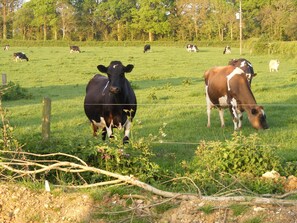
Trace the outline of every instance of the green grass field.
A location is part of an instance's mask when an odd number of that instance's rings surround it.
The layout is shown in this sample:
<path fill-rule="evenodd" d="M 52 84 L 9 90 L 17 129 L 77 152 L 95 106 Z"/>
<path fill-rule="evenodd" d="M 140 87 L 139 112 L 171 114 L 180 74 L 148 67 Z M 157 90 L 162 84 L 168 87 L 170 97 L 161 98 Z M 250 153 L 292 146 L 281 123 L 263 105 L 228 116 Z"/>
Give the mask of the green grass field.
<path fill-rule="evenodd" d="M 125 66 L 130 63 L 136 67 L 127 76 L 134 87 L 138 102 L 138 109 L 135 119 L 132 134 L 134 138 L 145 137 L 150 134 L 158 135 L 161 127 L 166 123 L 164 130 L 166 134 L 161 143 L 157 140 L 152 144 L 156 157 L 156 162 L 164 167 L 177 168 L 181 160 L 191 160 L 200 140 L 220 140 L 229 139 L 233 131 L 233 125 L 229 111 L 225 111 L 226 128 L 221 129 L 217 110 L 212 111 L 212 128 L 205 127 L 207 121 L 203 77 L 204 71 L 214 66 L 227 64 L 230 59 L 239 57 L 239 49 L 232 49 L 232 55 L 223 55 L 223 48 L 201 48 L 199 53 L 188 53 L 185 48 L 177 47 L 155 47 L 152 43 L 152 52 L 144 54 L 142 47 L 83 47 L 80 54 L 70 54 L 67 47 L 17 48 L 11 47 L 9 51 L 2 52 L 0 56 L 1 72 L 7 74 L 7 80 L 17 83 L 32 95 L 31 99 L 26 99 L 3 102 L 3 106 L 8 109 L 8 116 L 10 123 L 14 128 L 14 134 L 27 150 L 45 152 L 41 142 L 41 130 L 42 98 L 49 97 L 52 101 L 51 134 L 51 149 L 69 153 L 83 147 L 89 141 L 101 141 L 101 137 L 93 138 L 90 126 L 83 110 L 83 102 L 86 85 L 97 71 L 97 65 L 102 64 L 107 65 L 113 60 L 121 60 Z M 263 105 L 266 113 L 270 129 L 265 131 L 258 131 L 262 143 L 274 146 L 287 161 L 297 161 L 297 73 L 297 58 L 284 58 L 273 55 L 256 56 L 244 51 L 243 57 L 251 61 L 257 74 L 252 84 L 252 89 L 258 104 Z M 280 59 L 280 71 L 276 73 L 269 73 L 268 65 L 269 59 Z M 15 62 L 12 57 L 13 52 L 24 51 L 29 58 L 29 62 Z M 257 132 L 250 125 L 244 113 L 243 135 L 247 135 Z"/>

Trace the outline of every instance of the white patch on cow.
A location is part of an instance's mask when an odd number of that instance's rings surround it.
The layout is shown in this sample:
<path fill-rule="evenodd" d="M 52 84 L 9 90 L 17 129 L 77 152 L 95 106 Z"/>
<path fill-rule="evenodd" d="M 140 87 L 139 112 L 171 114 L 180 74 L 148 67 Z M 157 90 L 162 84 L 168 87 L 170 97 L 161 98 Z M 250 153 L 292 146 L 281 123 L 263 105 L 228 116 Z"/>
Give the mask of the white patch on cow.
<path fill-rule="evenodd" d="M 112 66 L 114 67 L 112 68 L 116 68 L 118 65 L 118 64 L 116 64 Z"/>
<path fill-rule="evenodd" d="M 109 83 L 109 81 L 108 81 L 103 89 L 102 94 L 102 95 L 106 95 L 105 94 L 104 92 L 107 87 Z"/>
<path fill-rule="evenodd" d="M 219 100 L 219 105 L 222 107 L 228 107 L 227 99 L 227 95 L 226 95 L 222 97 L 221 97 L 217 100 Z"/>
<path fill-rule="evenodd" d="M 96 122 L 95 120 L 92 120 L 92 123 L 100 129 L 104 129 L 102 128 L 106 127 L 106 123 L 103 117 L 100 117 L 100 122 Z"/>
<path fill-rule="evenodd" d="M 210 122 L 211 108 L 215 107 L 214 106 L 209 97 L 208 92 L 208 86 L 205 86 L 206 96 L 207 111 L 207 115 L 208 119 L 207 127 L 210 127 Z"/>
<path fill-rule="evenodd" d="M 237 116 L 237 102 L 235 98 L 232 98 L 232 100 L 230 102 L 232 106 L 232 111 L 235 118 L 239 118 Z"/>
<path fill-rule="evenodd" d="M 230 83 L 229 83 L 232 78 L 236 75 L 240 75 L 245 72 L 241 69 L 237 67 L 227 76 L 227 81 L 228 91 L 232 90 L 230 88 Z"/>
<path fill-rule="evenodd" d="M 103 117 L 100 117 L 100 122 L 96 122 L 95 120 L 92 120 L 93 124 L 97 126 L 99 129 L 103 129 L 106 128 L 108 137 L 110 137 L 112 134 L 113 120 L 111 122 L 110 126 L 108 127 Z"/>
<path fill-rule="evenodd" d="M 110 137 L 112 135 L 113 121 L 112 119 L 109 127 L 106 127 L 108 137 Z"/>
<path fill-rule="evenodd" d="M 253 76 L 249 73 L 246 73 L 247 79 L 250 81 L 252 77 Z"/>
<path fill-rule="evenodd" d="M 242 61 L 240 65 L 240 67 L 244 67 L 246 62 L 244 61 Z"/>

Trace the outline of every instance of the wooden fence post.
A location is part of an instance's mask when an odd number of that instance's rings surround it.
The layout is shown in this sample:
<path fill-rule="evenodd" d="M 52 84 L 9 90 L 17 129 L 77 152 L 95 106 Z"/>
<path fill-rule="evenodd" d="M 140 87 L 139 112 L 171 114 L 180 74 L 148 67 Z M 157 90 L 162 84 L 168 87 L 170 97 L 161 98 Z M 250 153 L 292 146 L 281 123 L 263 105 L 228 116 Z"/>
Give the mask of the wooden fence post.
<path fill-rule="evenodd" d="M 43 101 L 43 105 L 42 122 L 42 140 L 45 141 L 49 139 L 50 137 L 50 126 L 51 108 L 51 102 L 50 98 L 44 98 Z"/>
<path fill-rule="evenodd" d="M 7 85 L 7 77 L 5 73 L 3 73 L 2 76 L 2 86 Z"/>

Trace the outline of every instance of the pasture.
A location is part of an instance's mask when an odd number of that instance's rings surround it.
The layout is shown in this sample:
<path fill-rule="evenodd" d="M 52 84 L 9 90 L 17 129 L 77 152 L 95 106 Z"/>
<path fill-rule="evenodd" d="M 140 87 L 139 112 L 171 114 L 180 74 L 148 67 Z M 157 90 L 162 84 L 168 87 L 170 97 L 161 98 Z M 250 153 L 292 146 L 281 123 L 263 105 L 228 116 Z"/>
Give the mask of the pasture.
<path fill-rule="evenodd" d="M 156 155 L 156 162 L 162 167 L 178 171 L 181 160 L 191 160 L 198 145 L 201 140 L 228 140 L 233 132 L 233 124 L 228 110 L 225 111 L 225 129 L 220 128 L 218 111 L 212 110 L 212 128 L 205 127 L 207 122 L 203 75 L 204 71 L 214 66 L 226 65 L 231 58 L 239 58 L 239 49 L 232 49 L 232 54 L 224 55 L 222 48 L 199 48 L 200 52 L 191 54 L 181 47 L 155 47 L 152 43 L 152 52 L 143 54 L 143 47 L 81 47 L 82 53 L 69 53 L 69 47 L 11 47 L 9 51 L 2 52 L 0 56 L 1 73 L 6 73 L 8 81 L 16 82 L 32 96 L 28 99 L 2 102 L 3 107 L 7 108 L 10 125 L 14 127 L 15 137 L 24 145 L 24 149 L 38 151 L 44 153 L 60 151 L 70 153 L 79 151 L 83 152 L 84 146 L 91 141 L 97 143 L 101 143 L 101 137 L 96 138 L 92 136 L 91 128 L 83 109 L 83 101 L 85 94 L 85 87 L 94 74 L 99 73 L 96 68 L 98 64 L 108 65 L 113 60 L 120 60 L 124 65 L 131 64 L 135 66 L 133 71 L 127 75 L 127 79 L 131 81 L 137 97 L 138 107 L 131 134 L 132 138 L 146 137 L 151 134 L 160 136 L 152 144 L 152 148 Z M 252 83 L 252 89 L 258 104 L 264 107 L 270 129 L 265 131 L 257 131 L 252 128 L 245 113 L 242 132 L 245 136 L 257 132 L 263 143 L 273 146 L 288 161 L 297 161 L 297 100 L 296 96 L 297 82 L 297 58 L 284 58 L 274 55 L 251 55 L 243 50 L 243 57 L 252 62 L 254 69 L 257 74 Z M 51 138 L 49 145 L 43 145 L 41 141 L 41 125 L 42 103 L 43 97 L 49 97 L 52 101 Z M 280 59 L 279 72 L 269 73 L 268 64 L 270 59 Z M 16 62 L 12 59 L 12 53 L 19 52 L 25 52 L 30 61 Z"/>

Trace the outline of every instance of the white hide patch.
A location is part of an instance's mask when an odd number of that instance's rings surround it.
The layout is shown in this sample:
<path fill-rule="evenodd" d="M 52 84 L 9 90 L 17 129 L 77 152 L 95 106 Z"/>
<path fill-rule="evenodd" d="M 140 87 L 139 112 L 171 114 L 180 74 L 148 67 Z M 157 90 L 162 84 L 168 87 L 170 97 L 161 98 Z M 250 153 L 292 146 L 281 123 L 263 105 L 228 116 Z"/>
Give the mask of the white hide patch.
<path fill-rule="evenodd" d="M 232 106 L 232 111 L 235 118 L 238 118 L 237 111 L 237 102 L 235 98 L 232 98 L 231 102 L 230 102 Z"/>
<path fill-rule="evenodd" d="M 219 100 L 219 105 L 222 107 L 228 107 L 227 99 L 227 95 L 226 95 L 222 97 L 221 97 L 217 100 Z"/>
<path fill-rule="evenodd" d="M 106 128 L 108 137 L 110 137 L 112 134 L 112 128 L 115 127 L 113 123 L 113 120 L 111 121 L 110 126 L 107 126 L 107 125 L 103 117 L 100 117 L 100 122 L 95 122 L 97 121 L 92 120 L 93 124 L 97 126 L 100 129 Z M 120 122 L 119 125 L 117 127 L 120 131 L 124 126 L 125 132 L 125 136 L 129 137 L 129 135 L 131 127 L 131 121 L 129 121 L 128 118 L 123 126 Z"/>
<path fill-rule="evenodd" d="M 229 83 L 232 78 L 236 75 L 240 75 L 244 73 L 245 72 L 241 69 L 237 67 L 227 76 L 227 81 L 228 91 L 232 90 L 230 88 L 230 83 Z"/>
<path fill-rule="evenodd" d="M 94 120 L 92 120 L 93 124 L 95 125 L 100 129 L 106 128 L 108 137 L 110 137 L 112 134 L 113 120 L 111 122 L 110 126 L 107 126 L 105 121 L 103 117 L 100 117 L 100 121 L 99 123 Z"/>

